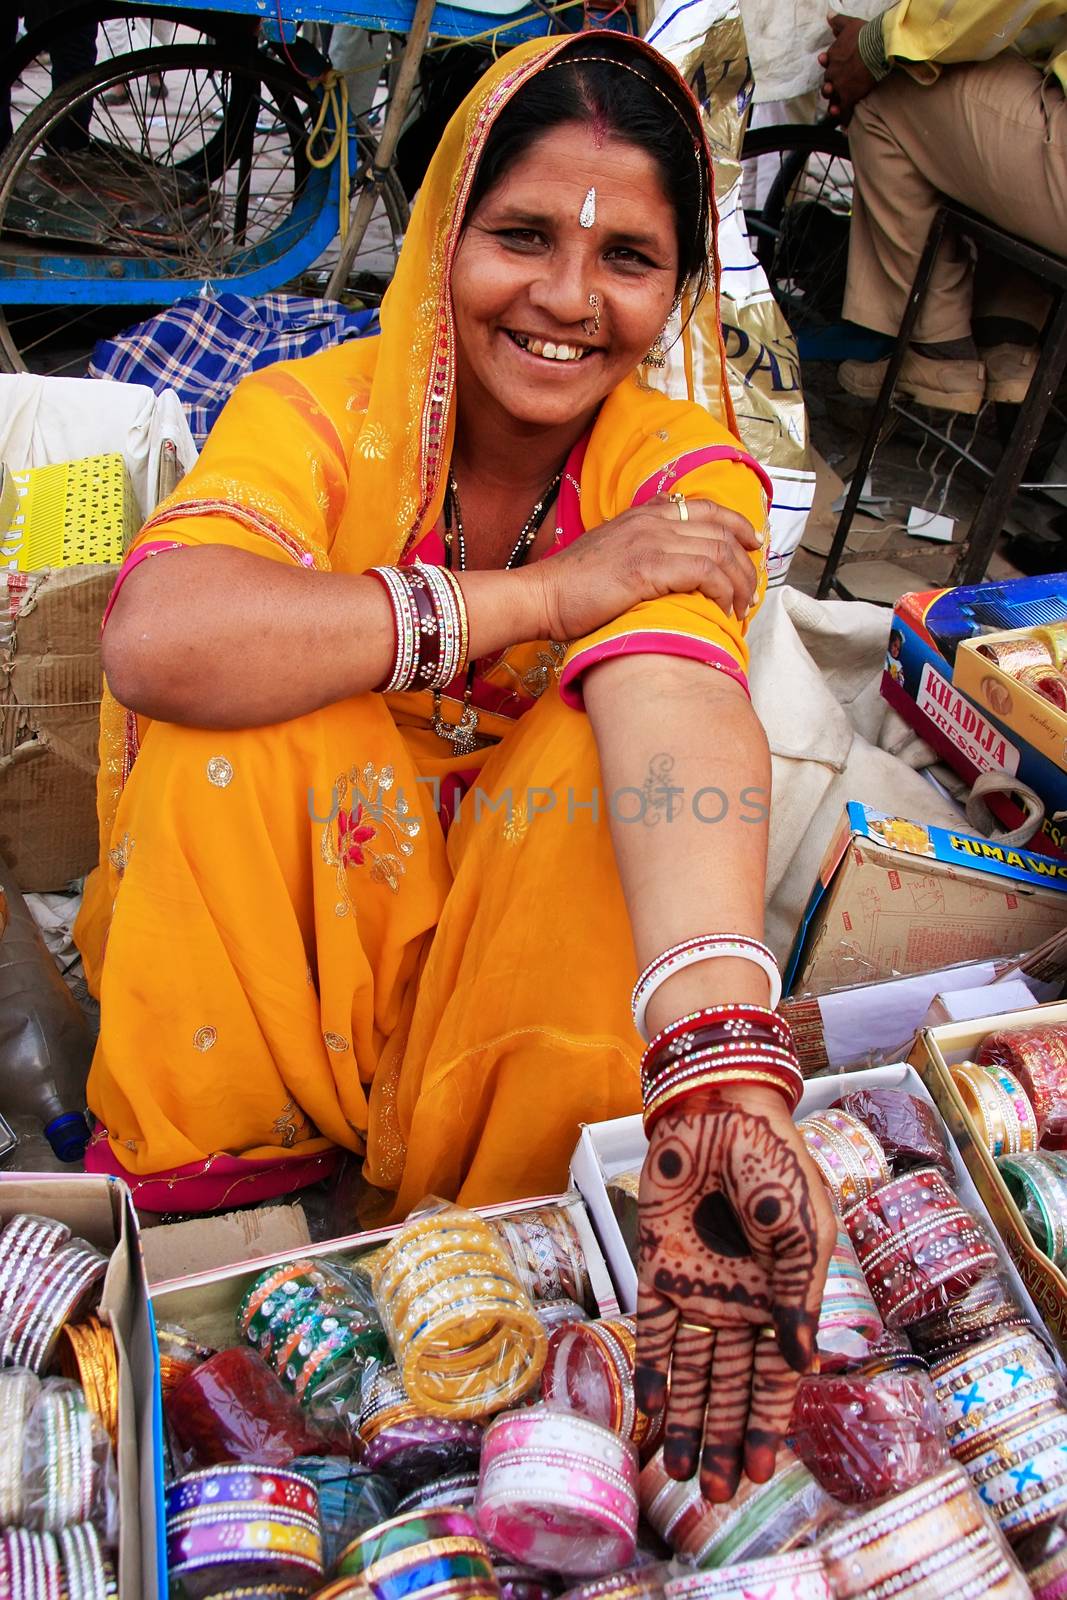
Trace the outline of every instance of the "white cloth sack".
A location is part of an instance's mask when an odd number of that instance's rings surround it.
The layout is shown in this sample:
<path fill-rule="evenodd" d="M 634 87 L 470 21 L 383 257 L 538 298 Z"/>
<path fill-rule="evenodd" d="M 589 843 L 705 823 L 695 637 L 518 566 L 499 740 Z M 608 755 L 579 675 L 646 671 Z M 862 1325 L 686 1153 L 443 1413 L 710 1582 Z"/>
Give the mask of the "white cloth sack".
<path fill-rule="evenodd" d="M 749 680 L 754 705 L 767 733 L 772 756 L 772 798 L 767 885 L 766 937 L 781 963 L 787 957 L 826 849 L 848 801 L 854 800 L 921 821 L 958 828 L 963 814 L 914 768 L 937 760 L 933 750 L 915 738 L 900 743 L 903 757 L 879 746 L 900 741 L 900 721 L 880 697 L 879 688 L 890 619 L 887 609 L 861 602 L 817 601 L 788 586 L 769 593 L 751 627 Z"/>
<path fill-rule="evenodd" d="M 197 451 L 177 395 L 172 389 L 155 394 L 146 386 L 99 380 L 47 377 L 21 373 L 0 376 L 0 460 L 15 471 L 119 451 L 123 452 L 141 513 L 146 519 L 159 501 L 160 462 L 167 444 L 173 446 L 182 473 L 188 471 L 197 460 Z"/>

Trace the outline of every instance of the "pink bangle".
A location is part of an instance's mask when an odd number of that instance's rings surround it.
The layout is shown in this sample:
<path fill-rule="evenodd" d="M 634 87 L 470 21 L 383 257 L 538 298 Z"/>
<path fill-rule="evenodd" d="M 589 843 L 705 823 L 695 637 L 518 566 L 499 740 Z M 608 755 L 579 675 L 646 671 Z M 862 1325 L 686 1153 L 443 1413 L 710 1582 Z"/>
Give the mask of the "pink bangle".
<path fill-rule="evenodd" d="M 669 1579 L 665 1585 L 666 1600 L 757 1600 L 831 1600 L 831 1592 L 820 1553 L 817 1549 L 807 1549 Z"/>
<path fill-rule="evenodd" d="M 536 1567 L 562 1572 L 595 1575 L 619 1570 L 631 1562 L 636 1547 L 638 1469 L 635 1447 L 598 1423 L 541 1405 L 499 1416 L 487 1429 L 483 1441 L 477 1511 L 478 1524 L 487 1541 L 506 1555 Z"/>

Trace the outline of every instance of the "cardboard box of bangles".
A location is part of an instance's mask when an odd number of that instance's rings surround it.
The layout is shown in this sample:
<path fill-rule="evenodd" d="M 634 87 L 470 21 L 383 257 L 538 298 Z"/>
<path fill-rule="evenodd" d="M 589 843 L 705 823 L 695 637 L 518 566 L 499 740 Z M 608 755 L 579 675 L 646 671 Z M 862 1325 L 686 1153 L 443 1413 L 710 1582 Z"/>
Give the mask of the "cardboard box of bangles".
<path fill-rule="evenodd" d="M 162 1421 L 158 1403 L 157 1352 L 140 1249 L 137 1220 L 128 1188 L 117 1179 L 77 1174 L 0 1173 L 0 1225 L 19 1215 L 50 1219 L 69 1228 L 72 1241 L 85 1241 L 108 1258 L 97 1315 L 113 1334 L 117 1373 L 117 1450 L 118 1600 L 157 1600 L 167 1592 L 162 1509 Z M 9 1432 L 0 1443 L 0 1449 L 8 1453 L 18 1447 Z M 77 1364 L 79 1373 L 94 1375 L 92 1359 L 86 1357 L 87 1365 Z M 34 1284 L 26 1284 L 17 1299 L 24 1306 Z M 45 1283 L 43 1267 L 34 1283 Z M 31 1593 L 14 1586 L 12 1594 Z M 22 1364 L 21 1350 L 16 1352 L 16 1364 Z"/>
<path fill-rule="evenodd" d="M 910 1057 L 938 1106 L 977 1191 L 1060 1353 L 1067 1359 L 1067 1275 L 1036 1243 L 1021 1209 L 1007 1185 L 976 1116 L 954 1082 L 951 1069 L 974 1058 L 983 1042 L 991 1035 L 1010 1030 L 1059 1024 L 1067 1030 L 1067 1003 L 1060 1002 L 1017 1012 L 923 1030 Z M 1062 1140 L 1067 1129 L 1067 1103 L 1059 1131 L 1042 1136 Z M 1062 1076 L 1067 1086 L 1067 1066 Z"/>

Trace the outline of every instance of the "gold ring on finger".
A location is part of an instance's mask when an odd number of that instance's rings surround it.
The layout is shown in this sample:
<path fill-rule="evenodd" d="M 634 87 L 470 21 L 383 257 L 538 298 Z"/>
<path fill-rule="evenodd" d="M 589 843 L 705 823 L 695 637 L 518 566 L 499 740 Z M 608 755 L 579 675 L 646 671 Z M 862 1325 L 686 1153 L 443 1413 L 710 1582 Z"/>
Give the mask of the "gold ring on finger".
<path fill-rule="evenodd" d="M 669 499 L 671 503 L 677 506 L 679 514 L 680 521 L 684 523 L 688 522 L 689 518 L 689 513 L 685 496 L 682 492 L 676 492 L 669 495 Z"/>
<path fill-rule="evenodd" d="M 684 1321 L 680 1321 L 680 1328 L 699 1333 L 706 1336 L 713 1337 L 715 1330 L 705 1325 L 694 1324 Z"/>

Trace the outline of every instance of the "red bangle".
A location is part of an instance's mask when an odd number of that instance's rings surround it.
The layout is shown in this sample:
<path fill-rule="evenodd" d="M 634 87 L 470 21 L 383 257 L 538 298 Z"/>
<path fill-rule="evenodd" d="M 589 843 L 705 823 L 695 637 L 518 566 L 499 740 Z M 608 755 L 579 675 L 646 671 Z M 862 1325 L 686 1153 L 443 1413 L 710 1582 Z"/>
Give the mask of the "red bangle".
<path fill-rule="evenodd" d="M 666 1112 L 683 1106 L 700 1108 L 701 1100 L 715 1098 L 720 1091 L 732 1085 L 738 1086 L 771 1087 L 783 1095 L 791 1114 L 795 1110 L 801 1091 L 798 1085 L 783 1073 L 778 1063 L 740 1065 L 728 1070 L 715 1070 L 699 1065 L 689 1072 L 679 1075 L 646 1101 L 644 1112 L 644 1129 L 649 1137 L 656 1124 Z"/>
<path fill-rule="evenodd" d="M 778 1042 L 790 1049 L 794 1048 L 794 1039 L 788 1020 L 778 1012 L 755 1004 L 728 1003 L 701 1009 L 683 1016 L 659 1031 L 648 1043 L 645 1053 L 646 1058 L 696 1028 L 713 1025 L 722 1027 L 729 1036 L 743 1037 L 752 1032 L 754 1026 L 761 1026 L 772 1032 Z"/>

